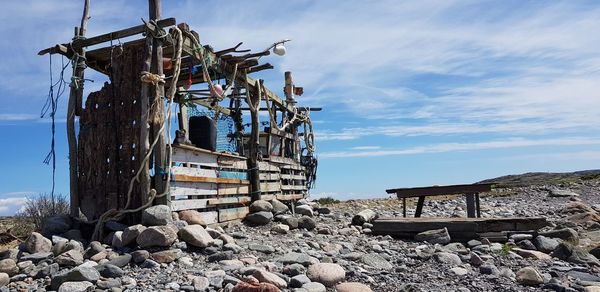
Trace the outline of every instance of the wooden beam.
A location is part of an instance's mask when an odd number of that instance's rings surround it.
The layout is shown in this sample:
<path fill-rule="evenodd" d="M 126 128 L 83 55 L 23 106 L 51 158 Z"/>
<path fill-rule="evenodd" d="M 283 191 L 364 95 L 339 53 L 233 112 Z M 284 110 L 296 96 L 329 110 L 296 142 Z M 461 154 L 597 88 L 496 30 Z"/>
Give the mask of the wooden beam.
<path fill-rule="evenodd" d="M 467 184 L 465 185 L 459 185 L 437 186 L 425 187 L 407 188 L 403 188 L 389 189 L 385 191 L 389 194 L 395 193 L 399 198 L 406 197 L 410 197 L 444 195 L 486 192 L 491 191 L 492 185 L 494 184 Z"/>
<path fill-rule="evenodd" d="M 248 185 L 250 181 L 239 179 L 231 178 L 227 178 L 201 177 L 185 175 L 174 175 L 173 178 L 174 181 L 185 182 L 192 182 L 209 183 L 232 184 Z"/>
<path fill-rule="evenodd" d="M 158 142 L 153 151 L 154 161 L 154 187 L 159 195 L 166 191 L 166 182 L 163 177 L 167 162 L 166 145 L 166 131 L 159 131 L 165 122 L 165 111 L 162 97 L 165 95 L 164 84 L 159 82 L 150 93 L 150 102 L 155 110 L 155 114 L 159 119 L 153 119 L 152 129 L 153 133 L 153 140 L 158 138 Z M 162 76 L 163 74 L 163 41 L 157 38 L 153 38 L 153 44 L 152 59 L 150 72 Z M 153 21 L 158 21 L 161 17 L 161 0 L 149 0 L 149 19 Z M 168 205 L 170 201 L 170 196 L 164 196 L 156 199 L 156 204 L 164 204 Z M 153 106 L 157 104 L 159 106 Z"/>
<path fill-rule="evenodd" d="M 116 31 L 85 39 L 77 40 L 73 42 L 73 47 L 77 47 L 81 48 L 98 44 L 109 41 L 127 37 L 145 32 L 146 30 L 146 24 L 140 25 L 121 30 Z M 52 54 L 61 53 L 62 51 L 59 46 L 65 47 L 69 44 L 61 44 L 63 45 L 58 45 L 44 49 L 38 52 L 38 55 Z M 172 26 L 176 24 L 176 18 L 167 18 L 156 22 L 161 28 Z M 147 24 L 152 28 L 154 26 L 151 24 Z"/>
<path fill-rule="evenodd" d="M 71 85 L 67 112 L 67 135 L 69 151 L 70 194 L 70 216 L 78 218 L 79 216 L 79 201 L 78 178 L 78 153 L 77 148 L 78 148 L 75 130 L 75 116 L 77 112 L 77 100 L 83 94 L 84 74 L 85 67 L 81 66 L 80 62 L 84 62 L 85 58 L 85 50 L 81 47 L 77 53 L 81 57 L 74 61 L 77 61 L 73 74 L 74 78 Z M 80 28 L 75 30 L 75 39 L 84 37 L 89 19 L 89 10 L 90 2 L 89 0 L 85 0 L 81 24 Z"/>

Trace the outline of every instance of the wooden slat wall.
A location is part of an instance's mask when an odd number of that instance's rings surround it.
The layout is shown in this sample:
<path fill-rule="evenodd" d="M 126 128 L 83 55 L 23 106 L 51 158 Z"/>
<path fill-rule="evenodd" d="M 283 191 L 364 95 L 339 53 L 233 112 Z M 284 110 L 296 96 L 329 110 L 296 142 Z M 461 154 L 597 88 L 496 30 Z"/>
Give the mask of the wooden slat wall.
<path fill-rule="evenodd" d="M 248 211 L 250 200 L 249 182 L 247 176 L 246 158 L 227 154 L 222 154 L 184 145 L 173 147 L 171 191 L 171 207 L 174 211 L 194 209 L 202 213 L 207 224 L 215 223 L 244 218 Z"/>

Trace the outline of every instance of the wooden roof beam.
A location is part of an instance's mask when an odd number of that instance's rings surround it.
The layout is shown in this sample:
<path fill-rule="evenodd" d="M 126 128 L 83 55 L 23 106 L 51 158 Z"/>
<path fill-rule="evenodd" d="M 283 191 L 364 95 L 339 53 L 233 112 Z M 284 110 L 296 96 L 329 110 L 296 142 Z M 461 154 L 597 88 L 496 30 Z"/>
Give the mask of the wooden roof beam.
<path fill-rule="evenodd" d="M 142 33 L 146 31 L 147 27 L 151 29 L 155 29 L 154 24 L 148 23 L 108 33 L 85 39 L 75 40 L 73 41 L 72 46 L 76 48 L 86 47 L 106 42 L 108 41 L 131 36 Z M 54 54 L 58 53 L 63 54 L 62 49 L 58 46 L 69 47 L 69 44 L 64 44 L 58 45 L 39 51 L 37 55 Z M 158 20 L 157 23 L 161 28 L 172 26 L 176 24 L 176 18 L 165 18 L 167 19 Z"/>

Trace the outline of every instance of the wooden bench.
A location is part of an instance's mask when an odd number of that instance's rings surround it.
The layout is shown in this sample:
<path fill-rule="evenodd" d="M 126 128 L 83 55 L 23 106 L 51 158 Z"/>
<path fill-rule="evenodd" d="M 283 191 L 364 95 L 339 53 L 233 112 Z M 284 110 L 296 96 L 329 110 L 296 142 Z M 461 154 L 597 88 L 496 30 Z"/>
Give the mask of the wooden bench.
<path fill-rule="evenodd" d="M 403 188 L 389 189 L 385 191 L 389 194 L 396 194 L 398 199 L 402 199 L 403 203 L 403 216 L 406 217 L 406 199 L 417 197 L 418 200 L 415 212 L 415 218 L 420 217 L 421 215 L 424 203 L 425 197 L 430 196 L 436 196 L 460 194 L 465 194 L 466 198 L 467 212 L 467 217 L 472 218 L 481 218 L 479 192 L 490 192 L 493 184 L 466 184 L 464 185 L 458 185 L 436 186 L 427 187 Z"/>

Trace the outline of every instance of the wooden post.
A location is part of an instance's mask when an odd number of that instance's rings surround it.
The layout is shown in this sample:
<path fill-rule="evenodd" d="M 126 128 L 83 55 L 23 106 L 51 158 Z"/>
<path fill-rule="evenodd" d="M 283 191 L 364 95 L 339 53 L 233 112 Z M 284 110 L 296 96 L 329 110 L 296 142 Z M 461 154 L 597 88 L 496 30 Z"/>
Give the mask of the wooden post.
<path fill-rule="evenodd" d="M 260 186 L 260 181 L 258 165 L 258 156 L 260 125 L 258 111 L 260 104 L 262 93 L 262 80 L 258 80 L 257 93 L 254 98 L 250 92 L 245 93 L 250 108 L 251 120 L 251 131 L 249 143 L 249 151 L 247 164 L 250 171 L 251 197 L 252 201 L 259 200 L 261 199 Z"/>
<path fill-rule="evenodd" d="M 424 205 L 425 196 L 419 196 L 415 212 L 415 216 L 413 217 L 417 218 L 421 216 L 423 207 Z"/>
<path fill-rule="evenodd" d="M 154 187 L 158 194 L 162 194 L 165 190 L 166 183 L 164 181 L 163 173 L 166 168 L 166 138 L 165 131 L 159 131 L 164 122 L 165 112 L 162 98 L 164 95 L 164 84 L 159 83 L 152 92 L 150 96 L 151 104 L 155 102 L 159 102 L 158 112 L 156 114 L 161 117 L 161 120 L 152 125 L 153 133 L 153 139 L 159 138 L 153 152 L 154 158 Z M 152 49 L 153 47 L 150 72 L 159 75 L 159 76 L 163 74 L 163 64 L 162 60 L 163 56 L 162 43 L 160 39 L 153 38 Z M 160 0 L 149 0 L 149 12 L 150 20 L 158 21 L 161 17 L 161 4 Z M 171 196 L 167 195 L 156 199 L 156 204 L 169 204 Z M 157 98 L 160 100 L 153 100 Z"/>
<path fill-rule="evenodd" d="M 285 83 L 284 92 L 286 97 L 286 101 L 288 105 L 290 104 L 295 107 L 296 102 L 294 98 L 294 85 L 291 71 L 287 71 L 284 73 Z M 299 147 L 297 131 L 296 123 L 292 123 L 288 128 L 289 130 L 285 129 L 293 135 L 294 139 L 288 141 L 291 143 L 290 148 L 293 153 L 289 153 L 289 157 L 297 161 L 297 154 L 300 152 Z M 292 120 L 294 114 L 288 111 L 288 120 Z"/>
<path fill-rule="evenodd" d="M 79 217 L 79 203 L 78 180 L 78 165 L 77 142 L 75 131 L 75 117 L 78 106 L 78 101 L 80 102 L 83 95 L 84 73 L 84 67 L 80 62 L 79 58 L 74 65 L 73 80 L 71 84 L 67 113 L 67 135 L 69 150 L 69 162 L 70 184 L 70 215 L 73 217 Z M 89 19 L 89 10 L 90 0 L 85 0 L 82 18 L 80 28 L 75 30 L 75 39 L 84 37 L 86 32 Z M 85 50 L 82 46 L 81 48 L 74 48 L 79 56 L 85 60 Z"/>
<path fill-rule="evenodd" d="M 141 112 L 139 124 L 140 124 L 139 141 L 138 153 L 137 156 L 140 162 L 147 154 L 150 146 L 149 135 L 149 117 L 150 85 L 146 82 L 142 82 L 140 101 L 140 108 Z M 140 165 L 141 171 L 139 179 L 139 183 L 141 203 L 143 205 L 147 202 L 150 191 L 149 161 L 142 165 Z M 150 72 L 152 56 L 152 51 L 153 37 L 149 34 L 146 35 L 144 50 L 144 61 L 142 65 L 142 71 Z"/>
<path fill-rule="evenodd" d="M 467 193 L 466 196 L 467 218 L 475 218 L 476 216 L 476 206 L 475 193 Z"/>

